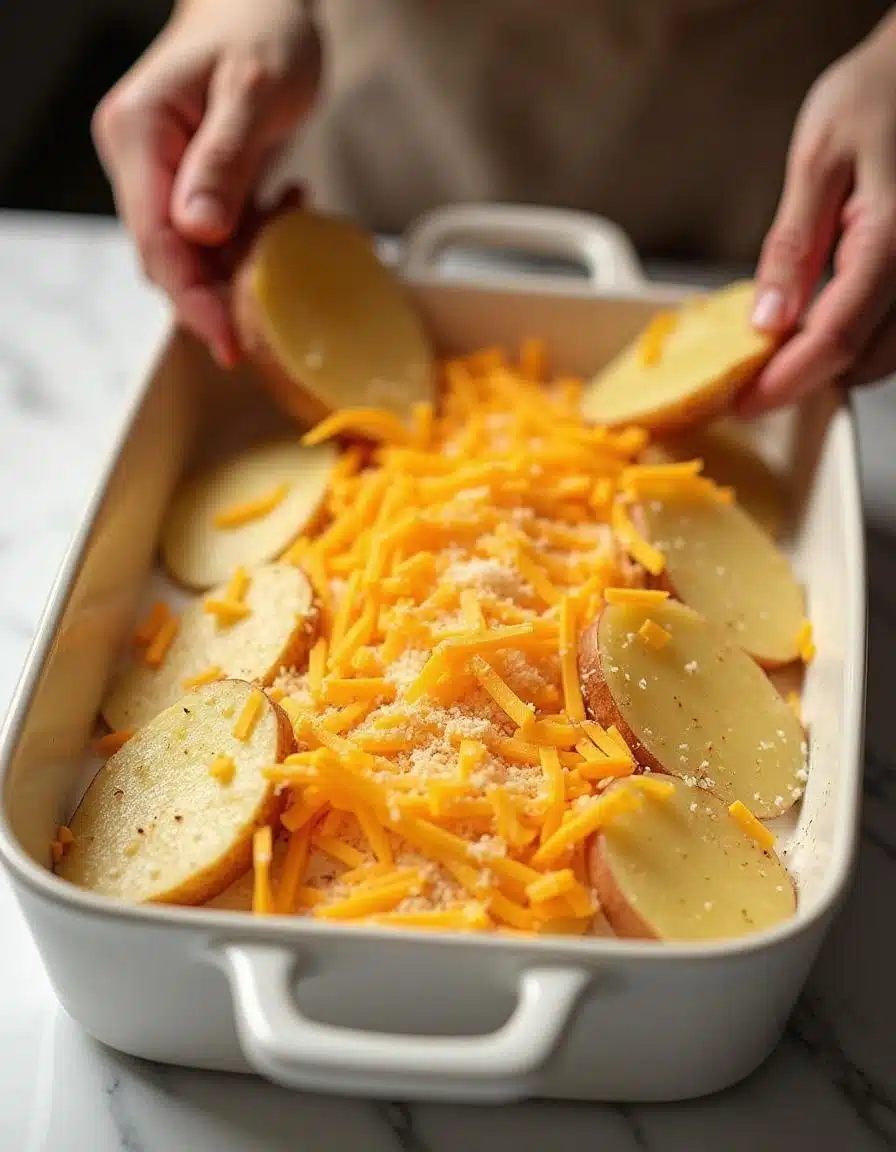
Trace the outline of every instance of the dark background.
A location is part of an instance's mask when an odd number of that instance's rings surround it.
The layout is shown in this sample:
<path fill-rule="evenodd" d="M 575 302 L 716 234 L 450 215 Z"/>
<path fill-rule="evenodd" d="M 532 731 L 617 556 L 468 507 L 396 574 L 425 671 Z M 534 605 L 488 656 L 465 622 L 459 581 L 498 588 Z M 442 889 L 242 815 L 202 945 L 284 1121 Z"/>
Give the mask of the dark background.
<path fill-rule="evenodd" d="M 90 118 L 97 101 L 140 55 L 166 21 L 171 0 L 0 0 L 0 209 L 43 210 L 113 215 L 112 199 L 90 139 Z"/>

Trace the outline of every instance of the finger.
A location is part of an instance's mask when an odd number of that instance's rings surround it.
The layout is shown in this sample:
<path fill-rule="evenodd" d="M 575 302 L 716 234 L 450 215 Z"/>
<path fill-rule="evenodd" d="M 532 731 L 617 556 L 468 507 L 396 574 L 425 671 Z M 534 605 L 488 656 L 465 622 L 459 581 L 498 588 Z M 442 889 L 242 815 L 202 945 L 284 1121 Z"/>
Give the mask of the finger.
<path fill-rule="evenodd" d="M 187 239 L 206 245 L 220 244 L 232 236 L 237 228 L 248 196 L 258 178 L 267 146 L 259 127 L 265 90 L 264 84 L 223 64 L 214 75 L 209 90 L 209 103 L 200 128 L 187 148 L 175 182 L 171 208 L 173 221 Z"/>
<path fill-rule="evenodd" d="M 896 298 L 893 259 L 893 235 L 888 212 L 880 211 L 855 221 L 843 243 L 849 258 L 839 258 L 836 276 L 824 289 L 809 311 L 804 328 L 773 357 L 755 384 L 741 399 L 737 406 L 738 415 L 751 417 L 775 407 L 795 402 L 815 389 L 840 377 L 862 356 L 873 334 Z"/>
<path fill-rule="evenodd" d="M 135 241 L 145 274 L 170 297 L 179 320 L 208 345 L 221 364 L 230 365 L 237 361 L 237 347 L 228 311 L 214 287 L 214 280 L 201 252 L 184 240 L 173 228 L 168 214 L 177 165 L 188 141 L 188 129 L 178 118 L 161 107 L 115 107 L 99 110 L 95 129 L 100 150 L 112 184 L 119 215 Z"/>
<path fill-rule="evenodd" d="M 798 128 L 788 163 L 784 188 L 776 216 L 763 245 L 756 276 L 757 292 L 753 321 L 756 327 L 773 332 L 786 332 L 794 326 L 808 304 L 833 245 L 843 204 L 849 185 L 848 168 L 840 162 L 829 148 L 814 145 Z"/>

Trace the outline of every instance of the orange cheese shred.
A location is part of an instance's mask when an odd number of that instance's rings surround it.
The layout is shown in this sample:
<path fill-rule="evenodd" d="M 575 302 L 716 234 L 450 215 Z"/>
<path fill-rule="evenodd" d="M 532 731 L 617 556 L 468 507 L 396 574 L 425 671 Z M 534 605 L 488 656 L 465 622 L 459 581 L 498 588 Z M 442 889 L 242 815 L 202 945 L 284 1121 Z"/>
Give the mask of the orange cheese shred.
<path fill-rule="evenodd" d="M 253 837 L 253 869 L 254 873 L 253 896 L 253 912 L 261 915 L 270 914 L 275 910 L 271 884 L 272 840 L 272 829 L 267 825 L 256 830 Z"/>
<path fill-rule="evenodd" d="M 248 741 L 251 737 L 260 718 L 265 699 L 263 692 L 258 689 L 254 689 L 242 709 L 233 730 L 234 737 L 242 742 Z"/>
<path fill-rule="evenodd" d="M 139 647 L 147 647 L 158 634 L 162 627 L 170 617 L 171 613 L 166 603 L 158 601 L 153 604 L 146 617 L 138 626 L 134 635 L 134 642 Z"/>
<path fill-rule="evenodd" d="M 208 770 L 210 775 L 224 785 L 230 784 L 234 776 L 236 767 L 233 758 L 227 755 L 221 754 L 213 759 Z"/>
<path fill-rule="evenodd" d="M 662 573 L 665 567 L 665 559 L 661 552 L 648 543 L 638 532 L 628 515 L 624 505 L 618 502 L 613 505 L 611 519 L 614 530 L 621 544 L 635 561 L 640 564 L 652 575 L 656 576 Z"/>
<path fill-rule="evenodd" d="M 646 619 L 638 630 L 638 634 L 641 639 L 651 647 L 658 650 L 666 646 L 671 638 L 670 633 L 663 628 L 650 618 Z"/>
<path fill-rule="evenodd" d="M 116 752 L 134 735 L 135 729 L 123 729 L 106 734 L 95 741 L 94 748 L 97 754 L 104 757 L 108 757 L 112 755 Z"/>
<path fill-rule="evenodd" d="M 763 851 L 768 851 L 773 847 L 775 840 L 773 835 L 741 801 L 736 801 L 728 807 L 728 812 L 748 837 L 755 841 Z"/>
<path fill-rule="evenodd" d="M 182 683 L 183 689 L 190 691 L 216 681 L 224 677 L 221 667 L 217 665 L 213 665 L 192 676 L 185 679 Z"/>
<path fill-rule="evenodd" d="M 149 667 L 158 669 L 163 664 L 165 657 L 179 630 L 179 619 L 175 616 L 169 616 L 161 626 L 145 650 L 144 660 Z"/>
<path fill-rule="evenodd" d="M 254 499 L 241 502 L 220 510 L 214 515 L 214 527 L 225 530 L 241 527 L 270 513 L 285 499 L 289 491 L 289 484 L 279 483 L 269 491 Z"/>

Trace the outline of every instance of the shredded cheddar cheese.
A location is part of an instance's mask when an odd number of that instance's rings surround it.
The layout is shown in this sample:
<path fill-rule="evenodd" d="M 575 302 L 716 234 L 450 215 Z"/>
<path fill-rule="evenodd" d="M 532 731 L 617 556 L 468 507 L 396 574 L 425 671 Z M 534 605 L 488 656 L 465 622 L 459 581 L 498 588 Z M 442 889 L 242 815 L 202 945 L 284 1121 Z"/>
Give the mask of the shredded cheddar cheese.
<path fill-rule="evenodd" d="M 270 514 L 277 507 L 281 504 L 288 494 L 289 486 L 285 483 L 279 483 L 269 491 L 254 499 L 241 502 L 220 510 L 214 516 L 214 527 L 225 530 L 238 528 Z"/>
<path fill-rule="evenodd" d="M 225 598 L 228 602 L 238 603 L 242 601 L 249 587 L 251 581 L 248 574 L 241 565 L 235 571 L 226 589 Z"/>
<path fill-rule="evenodd" d="M 192 676 L 185 679 L 182 683 L 183 688 L 188 691 L 204 686 L 217 680 L 223 677 L 222 669 L 217 665 L 213 665 Z"/>
<path fill-rule="evenodd" d="M 138 626 L 134 635 L 134 642 L 139 647 L 146 647 L 152 642 L 171 615 L 170 609 L 163 601 L 157 601 L 151 608 L 147 616 Z"/>
<path fill-rule="evenodd" d="M 796 642 L 800 658 L 805 664 L 809 664 L 814 660 L 816 653 L 816 646 L 814 642 L 812 626 L 810 621 L 806 620 L 802 623 L 797 635 Z"/>
<path fill-rule="evenodd" d="M 638 634 L 641 639 L 651 647 L 658 650 L 664 648 L 669 642 L 671 638 L 670 633 L 655 622 L 651 618 L 646 619 L 638 630 Z"/>
<path fill-rule="evenodd" d="M 640 606 L 649 606 L 661 603 L 669 597 L 668 591 L 636 588 L 616 587 L 609 587 L 604 590 L 604 598 L 608 604 L 628 604 Z"/>
<path fill-rule="evenodd" d="M 157 669 L 163 664 L 165 657 L 179 630 L 179 619 L 175 616 L 169 616 L 163 623 L 145 650 L 144 660 L 149 667 Z"/>
<path fill-rule="evenodd" d="M 226 785 L 232 782 L 235 772 L 235 764 L 232 758 L 228 755 L 220 754 L 213 759 L 209 767 L 209 774 L 218 780 L 221 784 Z"/>
<path fill-rule="evenodd" d="M 653 576 L 661 574 L 665 567 L 665 559 L 661 552 L 648 543 L 638 532 L 631 520 L 624 505 L 620 503 L 615 503 L 612 512 L 612 524 L 620 543 L 628 552 L 632 559 L 643 566 Z"/>
<path fill-rule="evenodd" d="M 775 839 L 773 835 L 741 801 L 735 801 L 728 809 L 730 815 L 738 824 L 747 836 L 754 840 L 763 851 L 768 851 L 773 847 Z"/>
<path fill-rule="evenodd" d="M 305 435 L 302 442 L 307 445 L 315 445 L 347 433 L 361 436 L 373 440 L 404 445 L 411 445 L 413 436 L 395 415 L 374 409 L 360 409 L 344 409 L 330 416 Z"/>
<path fill-rule="evenodd" d="M 253 911 L 257 914 L 271 914 L 274 910 L 274 902 L 271 884 L 272 840 L 272 829 L 267 825 L 256 830 L 253 837 L 253 864 L 254 876 L 253 899 Z"/>
<path fill-rule="evenodd" d="M 209 598 L 204 601 L 204 610 L 207 614 L 215 616 L 219 626 L 229 626 L 238 622 L 250 614 L 250 608 L 242 602 L 223 599 Z"/>
<path fill-rule="evenodd" d="M 243 742 L 249 741 L 260 718 L 265 698 L 260 689 L 254 689 L 244 706 L 237 720 L 233 730 L 234 737 Z"/>
<path fill-rule="evenodd" d="M 677 315 L 673 312 L 665 310 L 657 313 L 652 319 L 642 335 L 639 346 L 640 359 L 643 365 L 648 366 L 658 363 L 661 358 L 666 340 L 677 324 Z"/>
<path fill-rule="evenodd" d="M 304 665 L 284 672 L 271 689 L 294 728 L 296 751 L 261 771 L 284 795 L 275 868 L 272 830 L 263 828 L 253 839 L 254 909 L 328 921 L 435 930 L 574 935 L 589 932 L 598 908 L 587 863 L 590 838 L 602 827 L 646 805 L 666 801 L 673 785 L 638 773 L 638 764 L 620 731 L 588 718 L 578 665 L 579 638 L 605 603 L 652 609 L 669 595 L 643 586 L 664 571 L 664 556 L 639 533 L 633 504 L 672 492 L 731 498 L 702 475 L 702 460 L 660 465 L 643 463 L 644 429 L 590 427 L 579 415 L 582 381 L 551 377 L 544 342 L 530 338 L 513 357 L 493 348 L 443 363 L 440 403 L 416 405 L 406 423 L 391 413 L 363 408 L 337 412 L 306 435 L 308 445 L 342 437 L 367 442 L 341 451 L 318 518 L 280 557 L 304 568 L 322 608 L 322 627 Z M 204 604 L 224 627 L 245 618 L 249 575 L 239 568 L 221 598 Z M 261 716 L 265 693 L 256 688 L 233 725 L 234 737 L 248 741 Z M 140 627 L 138 643 L 149 651 L 173 617 L 158 605 Z M 640 355 L 661 359 L 670 321 L 658 318 L 644 337 Z M 265 514 L 265 497 L 222 513 L 232 528 Z M 673 637 L 648 618 L 638 628 L 639 642 L 662 650 Z M 206 669 L 186 683 L 198 687 L 220 669 Z M 800 637 L 801 654 L 811 645 L 811 631 Z"/>
<path fill-rule="evenodd" d="M 111 732 L 103 736 L 95 741 L 94 748 L 98 755 L 105 757 L 109 757 L 119 750 L 134 734 L 135 729 L 124 729 L 117 731 Z"/>

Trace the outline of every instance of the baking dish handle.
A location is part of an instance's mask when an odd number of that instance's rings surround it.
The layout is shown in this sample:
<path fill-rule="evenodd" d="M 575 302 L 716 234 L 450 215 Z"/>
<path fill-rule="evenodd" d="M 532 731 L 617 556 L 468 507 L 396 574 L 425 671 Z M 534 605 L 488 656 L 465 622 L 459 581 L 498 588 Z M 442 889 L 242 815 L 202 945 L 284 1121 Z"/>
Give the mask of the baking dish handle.
<path fill-rule="evenodd" d="M 430 278 L 437 273 L 439 256 L 447 249 L 463 247 L 481 250 L 511 251 L 518 254 L 568 260 L 583 265 L 590 283 L 600 290 L 634 289 L 646 281 L 633 245 L 622 229 L 606 218 L 566 210 L 523 206 L 470 204 L 435 210 L 412 224 L 404 240 L 403 274 L 412 279 Z M 526 273 L 525 281 L 547 280 L 555 288 L 559 277 Z M 524 277 L 514 272 L 514 281 Z"/>
<path fill-rule="evenodd" d="M 574 968 L 528 968 L 519 977 L 516 1007 L 507 1021 L 496 1031 L 484 1035 L 442 1036 L 397 1035 L 324 1024 L 308 1019 L 300 1010 L 293 994 L 297 963 L 294 953 L 275 945 L 235 944 L 223 948 L 223 957 L 233 993 L 238 1032 L 245 1056 L 253 1069 L 272 1080 L 293 1088 L 402 1097 L 462 1097 L 471 1101 L 498 1102 L 521 1098 L 529 1092 L 529 1078 L 545 1064 L 560 1043 L 572 1013 L 589 980 L 587 970 Z"/>

